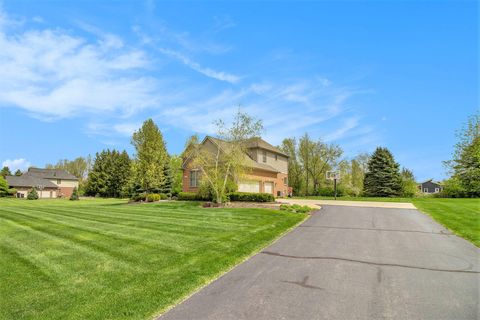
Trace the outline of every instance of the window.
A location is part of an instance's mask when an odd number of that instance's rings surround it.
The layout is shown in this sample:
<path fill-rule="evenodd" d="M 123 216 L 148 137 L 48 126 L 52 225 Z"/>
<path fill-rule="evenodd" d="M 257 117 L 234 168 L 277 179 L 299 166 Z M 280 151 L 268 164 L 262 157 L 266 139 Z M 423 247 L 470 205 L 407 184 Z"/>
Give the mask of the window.
<path fill-rule="evenodd" d="M 190 187 L 194 188 L 198 187 L 198 178 L 199 174 L 198 170 L 194 170 L 190 171 Z"/>
<path fill-rule="evenodd" d="M 288 178 L 286 177 L 282 180 L 284 180 L 284 185 L 288 185 Z"/>
<path fill-rule="evenodd" d="M 439 188 L 435 188 L 435 191 L 436 193 L 440 191 L 440 189 Z"/>
<path fill-rule="evenodd" d="M 57 179 L 57 185 L 61 184 L 61 179 Z"/>
<path fill-rule="evenodd" d="M 263 162 L 266 163 L 267 161 L 267 153 L 264 149 L 263 154 Z"/>
<path fill-rule="evenodd" d="M 428 188 L 424 188 L 424 193 L 428 193 Z"/>
<path fill-rule="evenodd" d="M 275 155 L 275 161 L 279 160 L 278 159 L 278 155 L 276 153 Z"/>

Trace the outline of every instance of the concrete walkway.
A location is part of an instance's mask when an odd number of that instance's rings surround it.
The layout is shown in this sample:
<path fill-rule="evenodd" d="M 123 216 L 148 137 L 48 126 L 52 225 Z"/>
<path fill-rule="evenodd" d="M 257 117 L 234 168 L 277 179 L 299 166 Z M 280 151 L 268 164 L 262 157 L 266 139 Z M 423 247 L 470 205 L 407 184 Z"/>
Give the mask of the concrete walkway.
<path fill-rule="evenodd" d="M 360 207 L 385 208 L 410 209 L 416 209 L 412 203 L 390 202 L 363 201 L 354 201 L 332 200 L 323 200 L 305 199 L 279 198 L 275 201 L 289 204 L 293 204 L 306 205 L 313 208 L 318 209 L 323 205 L 349 206 Z"/>
<path fill-rule="evenodd" d="M 428 217 L 415 210 L 337 206 L 325 206 L 297 228 L 263 251 L 235 268 L 162 316 L 161 320 L 210 319 L 226 320 L 233 319 L 437 319 L 479 319 L 480 250 L 465 240 L 453 235 Z"/>

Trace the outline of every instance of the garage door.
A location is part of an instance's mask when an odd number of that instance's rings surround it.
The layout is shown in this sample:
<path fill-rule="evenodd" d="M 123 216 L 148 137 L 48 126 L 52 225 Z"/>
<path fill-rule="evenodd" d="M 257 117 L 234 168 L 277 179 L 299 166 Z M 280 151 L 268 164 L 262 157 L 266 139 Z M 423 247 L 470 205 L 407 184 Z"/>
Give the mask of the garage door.
<path fill-rule="evenodd" d="M 267 193 L 273 194 L 273 182 L 265 182 L 264 185 L 264 192 Z"/>
<path fill-rule="evenodd" d="M 245 181 L 239 183 L 239 188 L 237 189 L 241 192 L 248 192 L 259 193 L 260 191 L 260 182 L 256 181 Z"/>

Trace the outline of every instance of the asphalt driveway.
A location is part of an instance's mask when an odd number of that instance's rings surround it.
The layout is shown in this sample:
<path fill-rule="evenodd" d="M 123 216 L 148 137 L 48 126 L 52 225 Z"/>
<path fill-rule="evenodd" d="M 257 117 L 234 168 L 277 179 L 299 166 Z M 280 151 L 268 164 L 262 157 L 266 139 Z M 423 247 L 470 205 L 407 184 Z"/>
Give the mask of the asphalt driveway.
<path fill-rule="evenodd" d="M 266 249 L 201 290 L 162 316 L 161 320 L 178 319 L 418 319 L 479 319 L 480 250 L 468 242 L 451 234 L 440 225 L 416 210 L 321 205 L 322 209 L 297 228 Z"/>

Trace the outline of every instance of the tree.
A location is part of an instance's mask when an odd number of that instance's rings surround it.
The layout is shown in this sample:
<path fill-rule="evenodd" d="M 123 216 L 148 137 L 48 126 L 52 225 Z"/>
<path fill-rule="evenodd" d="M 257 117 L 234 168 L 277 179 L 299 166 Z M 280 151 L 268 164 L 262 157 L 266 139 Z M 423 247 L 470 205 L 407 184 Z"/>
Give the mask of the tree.
<path fill-rule="evenodd" d="M 480 197 L 480 113 L 470 117 L 464 127 L 457 134 L 458 141 L 456 145 L 452 160 L 446 162 L 447 166 L 451 168 L 452 173 L 452 178 L 459 183 L 459 187 L 455 188 L 458 190 L 463 190 L 464 196 L 471 197 Z"/>
<path fill-rule="evenodd" d="M 280 148 L 283 152 L 289 156 L 288 163 L 288 183 L 290 187 L 292 187 L 294 195 L 299 195 L 301 192 L 303 184 L 303 171 L 302 166 L 298 159 L 297 140 L 294 138 L 283 139 L 282 145 Z"/>
<path fill-rule="evenodd" d="M 152 119 L 147 119 L 139 130 L 134 132 L 132 139 L 132 143 L 136 150 L 136 155 L 134 171 L 134 179 L 146 193 L 155 189 L 159 189 L 164 184 L 165 174 L 164 169 L 169 160 L 164 140 L 161 132 Z"/>
<path fill-rule="evenodd" d="M 35 187 L 33 187 L 31 191 L 28 193 L 27 198 L 29 200 L 37 200 L 39 197 L 37 191 Z"/>
<path fill-rule="evenodd" d="M 4 166 L 1 171 L 0 174 L 4 179 L 7 175 L 9 176 L 12 175 L 10 170 L 8 166 Z"/>
<path fill-rule="evenodd" d="M 378 147 L 372 155 L 368 164 L 368 171 L 365 176 L 364 185 L 364 193 L 368 196 L 391 197 L 400 195 L 402 190 L 402 182 L 399 170 L 399 164 L 395 162 L 392 153 L 386 148 Z"/>
<path fill-rule="evenodd" d="M 214 122 L 217 128 L 217 135 L 215 139 L 216 147 L 214 151 L 199 144 L 194 142 L 199 139 L 192 138 L 184 153 L 192 168 L 198 168 L 201 173 L 202 183 L 207 185 L 211 192 L 213 197 L 213 201 L 217 203 L 223 203 L 226 199 L 226 193 L 233 180 L 237 181 L 248 171 L 246 163 L 247 159 L 245 155 L 248 149 L 248 140 L 259 136 L 263 127 L 261 121 L 253 118 L 246 113 L 239 110 L 234 117 L 233 122 L 228 126 L 222 119 Z"/>
<path fill-rule="evenodd" d="M 170 157 L 169 165 L 172 178 L 172 192 L 171 190 L 172 195 L 176 195 L 182 191 L 183 176 L 182 165 L 182 157 L 175 155 L 174 155 Z"/>
<path fill-rule="evenodd" d="M 131 161 L 126 151 L 121 152 L 108 149 L 96 154 L 95 160 L 92 169 L 89 173 L 87 182 L 85 186 L 85 194 L 94 196 L 98 195 L 102 197 L 118 197 L 122 196 L 125 189 L 131 176 Z"/>
<path fill-rule="evenodd" d="M 173 183 L 173 174 L 170 165 L 170 160 L 164 164 L 163 172 L 164 176 L 164 179 L 159 191 L 164 194 L 169 195 L 173 194 L 172 193 Z"/>
<path fill-rule="evenodd" d="M 79 198 L 78 191 L 76 187 L 74 187 L 74 188 L 71 195 L 69 200 L 75 201 L 80 199 Z"/>
<path fill-rule="evenodd" d="M 92 164 L 91 165 L 92 160 L 90 154 L 86 157 L 78 157 L 73 160 L 64 159 L 60 160 L 55 164 L 46 164 L 46 169 L 61 169 L 66 171 L 78 178 L 81 181 L 85 180 L 88 176 L 88 173 L 91 168 Z"/>
<path fill-rule="evenodd" d="M 418 187 L 413 173 L 410 169 L 403 168 L 401 172 L 401 176 L 402 194 L 403 197 L 412 197 L 417 193 L 418 189 Z"/>
<path fill-rule="evenodd" d="M 21 170 L 19 169 L 16 170 L 14 175 L 17 176 L 21 176 L 22 174 Z"/>
<path fill-rule="evenodd" d="M 9 195 L 8 183 L 7 183 L 6 179 L 2 176 L 0 176 L 0 197 L 5 197 Z"/>

